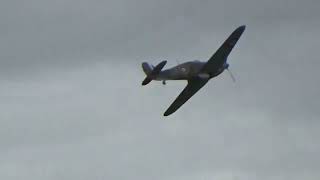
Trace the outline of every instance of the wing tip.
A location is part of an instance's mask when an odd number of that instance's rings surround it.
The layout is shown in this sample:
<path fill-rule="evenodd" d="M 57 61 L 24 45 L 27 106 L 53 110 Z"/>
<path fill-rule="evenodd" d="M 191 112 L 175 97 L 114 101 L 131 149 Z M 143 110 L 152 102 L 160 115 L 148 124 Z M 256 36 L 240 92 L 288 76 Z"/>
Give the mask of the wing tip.
<path fill-rule="evenodd" d="M 246 25 L 242 25 L 238 27 L 237 30 L 242 32 L 246 29 Z"/>
<path fill-rule="evenodd" d="M 177 109 L 174 109 L 171 105 L 165 112 L 163 115 L 164 116 L 168 116 L 174 113 L 174 111 L 175 113 Z"/>
<path fill-rule="evenodd" d="M 168 116 L 172 114 L 173 112 L 166 111 L 163 115 L 164 116 Z"/>

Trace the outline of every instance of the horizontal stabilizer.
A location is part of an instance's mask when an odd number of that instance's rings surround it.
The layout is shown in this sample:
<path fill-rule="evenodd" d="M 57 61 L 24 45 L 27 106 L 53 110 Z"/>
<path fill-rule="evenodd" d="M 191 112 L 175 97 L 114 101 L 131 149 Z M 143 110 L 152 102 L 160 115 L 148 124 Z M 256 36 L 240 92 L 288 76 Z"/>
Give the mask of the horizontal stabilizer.
<path fill-rule="evenodd" d="M 145 74 L 147 75 L 151 74 L 152 71 L 154 67 L 148 63 L 147 62 L 143 62 L 142 64 L 142 68 Z"/>

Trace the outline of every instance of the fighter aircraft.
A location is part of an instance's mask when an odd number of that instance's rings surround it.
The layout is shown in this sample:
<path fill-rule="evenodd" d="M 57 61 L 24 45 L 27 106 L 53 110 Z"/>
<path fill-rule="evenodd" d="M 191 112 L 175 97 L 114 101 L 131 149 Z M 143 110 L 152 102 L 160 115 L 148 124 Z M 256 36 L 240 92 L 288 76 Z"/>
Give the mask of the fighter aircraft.
<path fill-rule="evenodd" d="M 162 71 L 163 67 L 166 65 L 167 61 L 162 61 L 155 67 L 145 62 L 142 63 L 142 67 L 144 72 L 145 72 L 146 76 L 142 83 L 143 86 L 148 84 L 153 80 L 161 81 L 165 85 L 167 80 L 187 80 L 188 84 L 180 94 L 165 112 L 163 116 L 167 116 L 173 113 L 178 109 L 188 100 L 210 80 L 210 79 L 219 75 L 225 70 L 228 70 L 229 66 L 227 62 L 227 58 L 233 48 L 246 28 L 244 24 L 233 31 L 231 34 L 220 47 L 212 56 L 207 62 L 196 61 L 191 61 L 183 63 L 171 68 Z M 232 79 L 235 80 L 233 76 L 229 70 Z"/>

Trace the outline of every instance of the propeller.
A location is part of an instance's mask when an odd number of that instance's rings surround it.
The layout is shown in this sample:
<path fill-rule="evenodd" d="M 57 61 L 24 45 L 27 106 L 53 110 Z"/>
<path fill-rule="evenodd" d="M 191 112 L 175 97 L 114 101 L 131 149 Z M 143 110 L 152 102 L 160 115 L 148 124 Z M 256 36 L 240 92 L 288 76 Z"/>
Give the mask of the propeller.
<path fill-rule="evenodd" d="M 235 78 L 232 73 L 231 70 L 230 71 L 228 67 L 227 70 L 228 71 L 230 76 L 234 83 L 236 81 Z"/>

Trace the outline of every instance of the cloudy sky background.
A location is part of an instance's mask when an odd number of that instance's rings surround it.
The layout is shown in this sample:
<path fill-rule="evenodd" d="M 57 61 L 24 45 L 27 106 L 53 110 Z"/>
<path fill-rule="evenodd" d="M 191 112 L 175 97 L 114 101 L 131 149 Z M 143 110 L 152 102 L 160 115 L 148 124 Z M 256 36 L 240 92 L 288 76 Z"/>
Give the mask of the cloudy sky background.
<path fill-rule="evenodd" d="M 27 179 L 38 180 L 74 180 L 91 179 L 130 180 L 134 179 L 177 180 L 209 179 L 224 180 L 315 180 L 320 178 L 319 137 L 320 124 L 319 47 L 320 35 L 320 0 L 267 0 L 263 1 L 247 0 L 190 1 L 186 0 L 109 0 L 105 1 L 91 0 L 28 0 L 5 0 L 0 3 L 0 179 L 13 180 Z M 247 28 L 237 45 L 228 58 L 232 70 L 238 81 L 234 84 L 226 72 L 212 81 L 178 111 L 169 117 L 163 117 L 162 114 L 184 87 L 186 82 L 168 82 L 167 87 L 156 81 L 145 87 L 141 87 L 141 82 L 144 77 L 140 65 L 144 60 L 155 64 L 164 59 L 168 60 L 168 67 L 180 62 L 197 59 L 206 61 L 234 29 L 245 23 Z"/>

